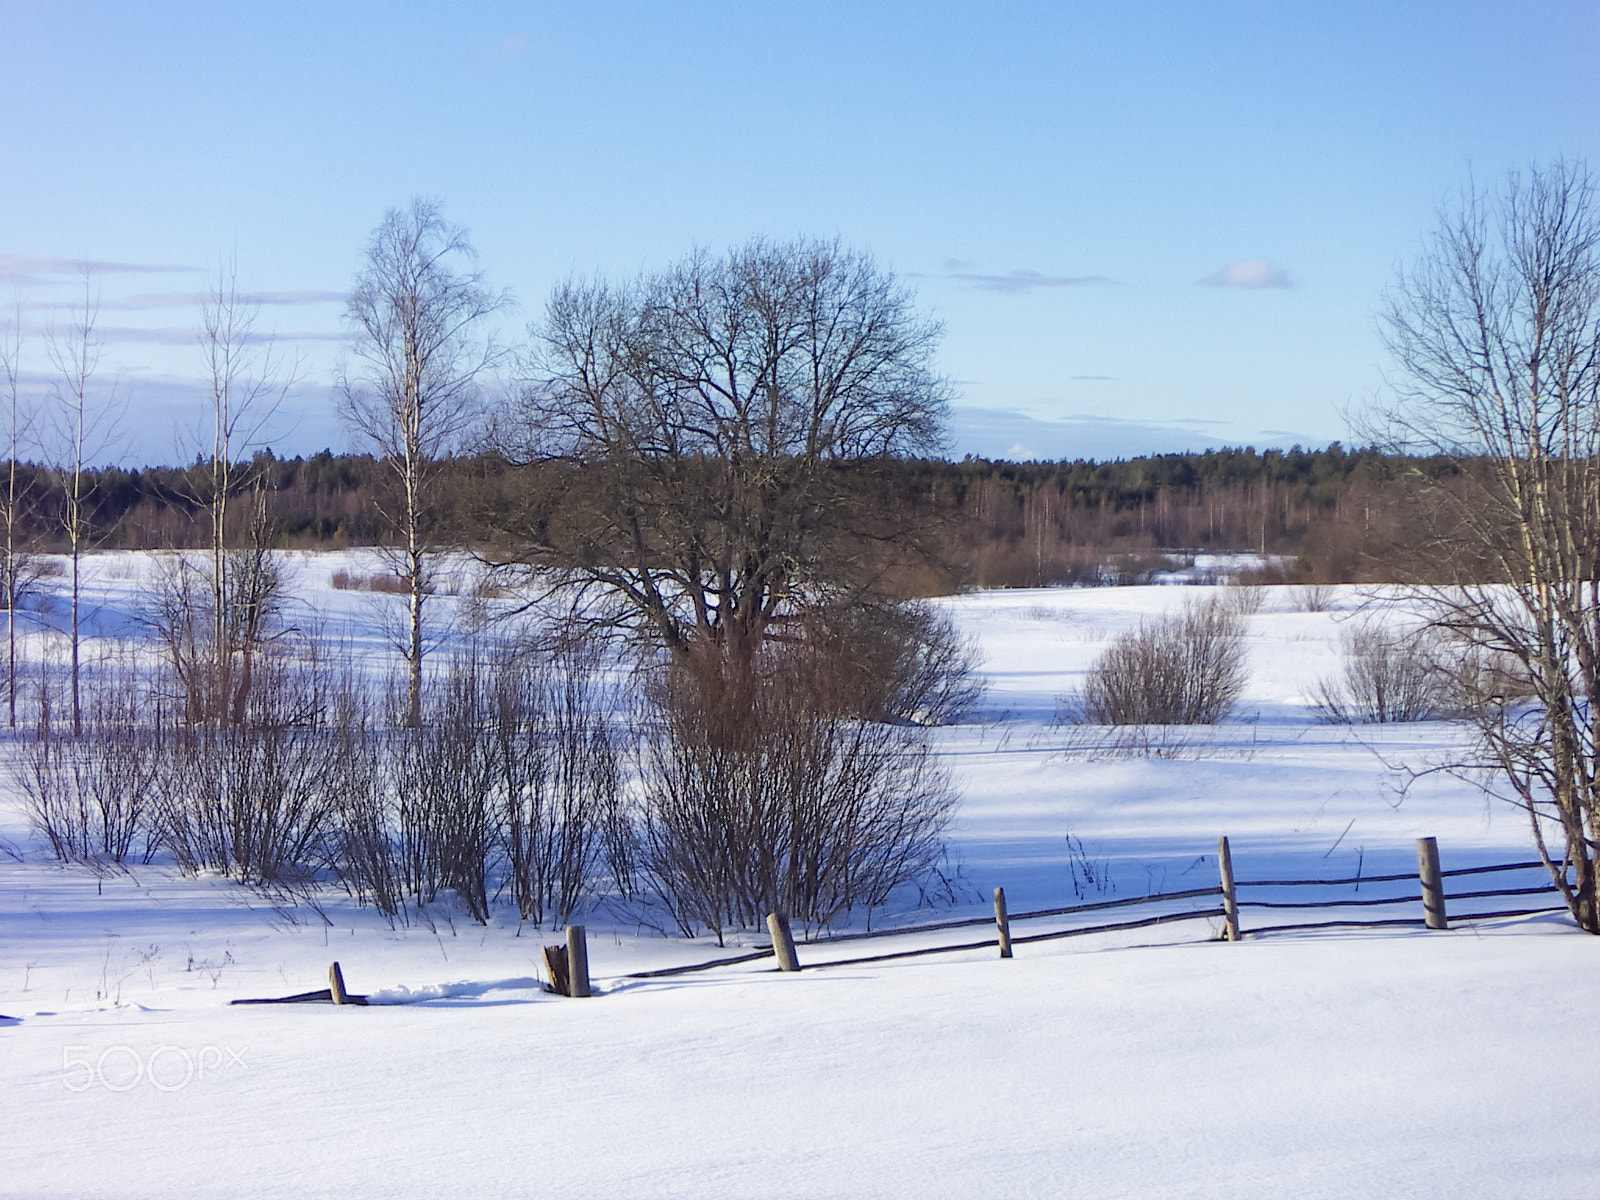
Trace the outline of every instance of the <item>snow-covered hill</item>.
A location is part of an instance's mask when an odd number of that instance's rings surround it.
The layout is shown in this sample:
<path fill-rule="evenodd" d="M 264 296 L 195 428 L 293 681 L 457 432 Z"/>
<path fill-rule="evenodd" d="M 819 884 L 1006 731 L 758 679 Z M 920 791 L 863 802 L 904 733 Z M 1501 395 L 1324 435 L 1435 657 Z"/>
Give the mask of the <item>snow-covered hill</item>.
<path fill-rule="evenodd" d="M 1593 1031 L 1600 945 L 1559 915 L 1468 924 L 1449 931 L 1326 931 L 1215 942 L 1206 921 L 1024 946 L 1007 962 L 988 950 L 780 976 L 765 962 L 661 980 L 625 979 L 630 972 L 714 956 L 715 946 L 661 935 L 630 910 L 602 903 L 585 914 L 597 998 L 565 1001 L 538 991 L 539 947 L 556 935 L 516 925 L 512 909 L 481 927 L 446 909 L 400 930 L 330 889 L 316 904 L 272 901 L 221 878 L 184 878 L 161 864 L 97 874 L 48 859 L 7 780 L 0 782 L 0 833 L 22 857 L 0 856 L 0 1012 L 21 1020 L 0 1027 L 0 1196 L 339 1195 L 842 1196 L 1589 1197 L 1600 1174 L 1600 1149 L 1573 1114 L 1600 1067 Z M 1445 724 L 1350 729 L 1314 723 L 1306 694 L 1338 661 L 1339 632 L 1368 598 L 1343 588 L 1317 613 L 1297 589 L 1270 589 L 1249 625 L 1251 680 L 1235 718 L 1160 757 L 1101 755 L 1091 735 L 1051 723 L 1056 707 L 1116 632 L 1192 597 L 1198 588 L 980 593 L 943 602 L 981 642 L 991 687 L 978 723 L 939 731 L 939 746 L 963 793 L 943 878 L 925 895 L 905 895 L 875 926 L 984 913 L 998 884 L 1017 910 L 1214 884 L 1216 839 L 1227 834 L 1241 878 L 1338 877 L 1413 870 L 1415 837 L 1437 836 L 1446 867 L 1530 858 L 1524 820 L 1460 781 L 1435 778 L 1400 797 L 1386 762 L 1421 766 L 1445 756 L 1460 734 Z M 400 599 L 332 588 L 334 572 L 371 573 L 370 555 L 292 556 L 301 610 L 372 661 L 387 653 L 383 610 Z M 149 555 L 94 557 L 93 628 L 105 637 L 142 638 Z M 227 1000 L 320 988 L 332 959 L 373 1007 L 228 1007 Z M 45 580 L 55 594 L 35 621 L 60 623 L 62 579 Z M 52 635 L 29 632 L 25 653 L 41 657 Z M 442 616 L 469 601 L 441 594 Z"/>

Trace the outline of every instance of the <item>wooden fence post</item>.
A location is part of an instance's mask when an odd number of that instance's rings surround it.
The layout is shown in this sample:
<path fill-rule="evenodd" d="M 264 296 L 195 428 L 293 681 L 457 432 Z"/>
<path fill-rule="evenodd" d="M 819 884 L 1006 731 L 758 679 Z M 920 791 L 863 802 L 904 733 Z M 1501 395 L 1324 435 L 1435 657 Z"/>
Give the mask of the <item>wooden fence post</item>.
<path fill-rule="evenodd" d="M 543 953 L 546 969 L 550 977 L 550 989 L 553 994 L 571 996 L 570 976 L 568 969 L 568 952 L 566 946 L 558 944 L 543 947 Z"/>
<path fill-rule="evenodd" d="M 1011 959 L 1013 955 L 1005 895 L 1003 887 L 995 887 L 994 894 L 995 921 L 997 926 L 1000 958 Z"/>
<path fill-rule="evenodd" d="M 336 961 L 331 964 L 329 972 L 330 992 L 332 1002 L 336 1005 L 345 1005 L 348 1001 L 348 996 L 342 975 L 340 964 Z"/>
<path fill-rule="evenodd" d="M 1431 930 L 1445 930 L 1449 929 L 1436 837 L 1417 838 L 1416 844 L 1426 927 Z"/>
<path fill-rule="evenodd" d="M 585 930 L 585 926 L 568 924 L 566 932 L 567 950 L 567 961 L 569 980 L 569 996 L 582 998 L 591 996 Z"/>
<path fill-rule="evenodd" d="M 1236 891 L 1228 837 L 1219 838 L 1218 857 L 1225 923 L 1224 940 L 1237 942 L 1241 938 Z"/>
<path fill-rule="evenodd" d="M 798 972 L 800 968 L 790 927 L 786 915 L 776 912 L 768 915 L 767 923 L 780 970 L 787 972 Z"/>

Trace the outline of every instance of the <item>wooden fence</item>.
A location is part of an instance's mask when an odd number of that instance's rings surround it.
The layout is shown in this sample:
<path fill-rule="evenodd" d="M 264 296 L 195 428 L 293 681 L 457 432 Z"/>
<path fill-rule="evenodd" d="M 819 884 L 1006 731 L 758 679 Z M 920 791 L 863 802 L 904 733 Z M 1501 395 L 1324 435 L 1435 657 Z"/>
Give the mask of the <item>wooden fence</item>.
<path fill-rule="evenodd" d="M 632 979 L 662 978 L 777 957 L 781 971 L 869 964 L 953 952 L 997 948 L 1001 956 L 1010 958 L 1014 947 L 1045 941 L 1137 929 L 1176 922 L 1221 919 L 1223 940 L 1300 930 L 1410 926 L 1447 930 L 1453 909 L 1457 919 L 1467 921 L 1567 911 L 1565 903 L 1540 906 L 1460 911 L 1463 903 L 1531 896 L 1561 897 L 1543 862 L 1533 861 L 1440 870 L 1436 839 L 1417 840 L 1418 868 L 1416 872 L 1335 879 L 1236 879 L 1227 837 L 1218 843 L 1219 884 L 1207 887 L 1013 913 L 1007 909 L 1003 888 L 996 888 L 994 915 L 864 932 L 823 935 L 795 944 L 785 917 L 773 913 L 768 923 L 774 944 L 744 954 L 628 975 Z M 844 943 L 982 928 L 994 929 L 994 936 L 859 956 L 801 963 L 797 954 Z M 1337 909 L 1380 909 L 1401 905 L 1419 906 L 1420 915 L 1390 918 L 1361 916 L 1247 925 L 1242 914 L 1252 910 L 1308 912 Z M 1533 869 L 1547 872 L 1539 886 L 1447 892 L 1446 880 Z M 1382 887 L 1410 883 L 1418 889 L 1401 894 L 1325 899 L 1253 898 L 1271 890 Z M 1162 905 L 1168 910 L 1125 920 L 1076 922 L 1087 915 Z M 1066 927 L 1019 935 L 1011 926 L 1032 921 L 1066 923 Z"/>

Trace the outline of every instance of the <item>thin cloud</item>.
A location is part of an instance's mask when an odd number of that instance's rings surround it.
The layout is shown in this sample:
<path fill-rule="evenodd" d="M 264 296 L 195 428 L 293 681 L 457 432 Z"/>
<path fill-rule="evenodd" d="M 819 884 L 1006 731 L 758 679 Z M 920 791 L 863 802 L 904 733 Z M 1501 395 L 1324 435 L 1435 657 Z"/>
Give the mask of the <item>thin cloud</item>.
<path fill-rule="evenodd" d="M 92 274 L 168 273 L 198 272 L 199 268 L 180 265 L 123 263 L 100 260 L 70 259 L 44 255 L 18 254 L 0 254 L 0 279 L 13 283 L 34 285 L 59 282 L 61 277 L 78 276 L 87 271 Z"/>
<path fill-rule="evenodd" d="M 1110 282 L 1105 275 L 1098 275 L 1075 277 L 1046 275 L 1033 269 L 1017 269 L 1003 275 L 951 271 L 947 277 L 973 286 L 981 290 L 987 290 L 1010 294 L 1019 294 L 1043 288 L 1057 288 L 1100 284 Z"/>
<path fill-rule="evenodd" d="M 194 327 L 159 327 L 153 328 L 98 326 L 94 331 L 97 339 L 106 344 L 133 343 L 188 346 L 194 344 L 198 335 Z M 244 340 L 254 344 L 297 342 L 338 342 L 347 340 L 347 335 L 335 332 L 307 331 L 253 333 Z"/>
<path fill-rule="evenodd" d="M 943 260 L 941 273 L 908 272 L 905 277 L 912 279 L 940 278 L 961 283 L 978 290 L 994 291 L 1009 294 L 1018 294 L 1044 288 L 1056 288 L 1103 284 L 1113 282 L 1109 277 L 1102 275 L 1077 276 L 1049 275 L 1030 268 L 1019 268 L 1004 274 L 985 273 L 975 270 L 978 264 L 974 261 L 952 257 Z"/>
<path fill-rule="evenodd" d="M 211 298 L 208 292 L 167 292 L 163 293 L 143 293 L 119 299 L 101 299 L 96 306 L 100 311 L 144 311 L 178 309 L 191 309 Z M 304 290 L 251 293 L 239 294 L 238 299 L 242 305 L 261 307 L 300 306 L 327 303 L 345 303 L 348 299 L 348 293 L 329 291 Z M 75 302 L 51 301 L 26 304 L 25 308 L 40 311 L 63 311 L 79 307 Z"/>
<path fill-rule="evenodd" d="M 1247 259 L 1228 264 L 1212 274 L 1197 281 L 1202 286 L 1242 289 L 1287 289 L 1295 286 L 1284 268 L 1269 260 L 1261 259 Z"/>
<path fill-rule="evenodd" d="M 1115 377 L 1107 375 L 1084 374 L 1086 375 L 1075 375 L 1069 378 L 1074 381 L 1112 381 Z"/>
<path fill-rule="evenodd" d="M 242 293 L 237 298 L 243 305 L 264 307 L 297 306 L 325 303 L 346 303 L 349 297 L 345 292 L 314 290 L 295 290 L 248 293 Z M 102 305 L 107 308 L 148 309 L 191 307 L 212 298 L 209 292 L 178 292 L 174 293 L 148 293 L 135 295 L 124 301 Z"/>

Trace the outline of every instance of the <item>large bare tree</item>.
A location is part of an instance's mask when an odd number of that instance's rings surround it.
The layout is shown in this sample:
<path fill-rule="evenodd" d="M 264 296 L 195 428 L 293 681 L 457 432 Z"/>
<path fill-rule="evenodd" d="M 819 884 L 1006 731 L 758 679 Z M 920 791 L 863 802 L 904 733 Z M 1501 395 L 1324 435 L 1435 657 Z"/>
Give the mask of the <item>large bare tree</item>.
<path fill-rule="evenodd" d="M 933 367 L 941 327 L 917 314 L 910 290 L 868 256 L 829 241 L 770 242 L 759 238 L 723 256 L 698 251 L 673 267 L 629 285 L 573 281 L 556 289 L 537 337 L 540 377 L 526 391 L 502 442 L 510 455 L 545 459 L 551 487 L 526 525 L 525 559 L 587 598 L 579 606 L 590 615 L 604 614 L 682 657 L 697 645 L 714 645 L 733 660 L 751 660 L 761 644 L 804 610 L 867 598 L 896 542 L 910 533 L 902 498 L 886 491 L 873 468 L 888 458 L 937 450 L 950 389 Z"/>
<path fill-rule="evenodd" d="M 437 465 L 476 419 L 479 377 L 497 363 L 502 352 L 483 327 L 487 318 L 510 305 L 509 295 L 487 289 L 465 230 L 445 223 L 439 203 L 415 198 L 407 208 L 390 210 L 372 237 L 346 309 L 353 360 L 341 380 L 343 414 L 350 427 L 369 442 L 392 471 L 396 494 L 383 510 L 395 537 L 396 571 L 408 581 L 408 619 L 402 649 L 408 667 L 407 722 L 415 726 L 420 714 L 424 652 L 424 608 L 429 589 L 433 533 L 430 510 Z"/>
<path fill-rule="evenodd" d="M 1382 317 L 1388 345 L 1399 368 L 1387 426 L 1392 445 L 1454 457 L 1459 470 L 1445 482 L 1418 481 L 1429 529 L 1420 543 L 1419 572 L 1435 584 L 1418 591 L 1436 626 L 1450 632 L 1463 650 L 1461 678 L 1478 736 L 1474 766 L 1491 789 L 1528 813 L 1535 842 L 1580 927 L 1600 934 L 1595 880 L 1600 853 L 1600 530 L 1600 204 L 1595 177 L 1580 163 L 1563 161 L 1508 176 L 1495 190 L 1472 189 L 1442 214 L 1420 257 L 1392 289 Z"/>

